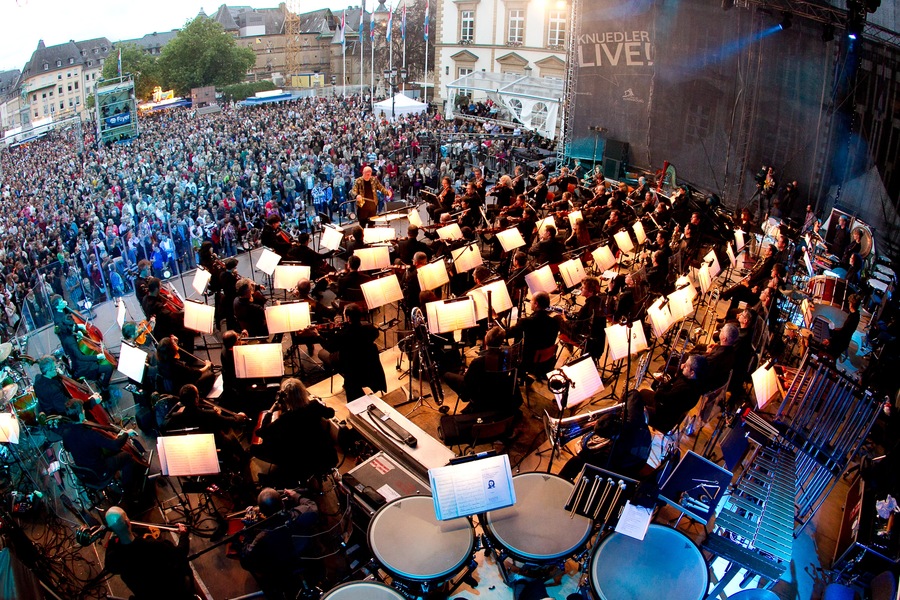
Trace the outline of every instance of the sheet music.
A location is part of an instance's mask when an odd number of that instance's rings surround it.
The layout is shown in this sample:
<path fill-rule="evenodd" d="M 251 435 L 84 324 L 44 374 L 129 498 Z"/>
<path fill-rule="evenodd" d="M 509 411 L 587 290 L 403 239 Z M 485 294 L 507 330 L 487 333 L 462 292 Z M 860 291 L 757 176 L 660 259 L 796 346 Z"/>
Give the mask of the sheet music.
<path fill-rule="evenodd" d="M 504 251 L 505 252 L 509 252 L 525 245 L 525 242 L 520 232 L 517 228 L 514 227 L 497 233 L 497 237 Z"/>
<path fill-rule="evenodd" d="M 554 293 L 557 289 L 557 285 L 549 265 L 547 265 L 541 268 L 525 275 L 525 280 L 530 292 L 532 295 L 542 291 L 549 293 Z"/>
<path fill-rule="evenodd" d="M 271 344 L 238 345 L 234 347 L 236 377 L 241 378 L 251 378 L 280 377 L 284 375 L 284 362 L 282 354 L 282 344 Z"/>
<path fill-rule="evenodd" d="M 198 294 L 202 295 L 206 290 L 206 288 L 211 278 L 211 273 L 202 267 L 197 267 L 192 283 L 192 289 Z"/>
<path fill-rule="evenodd" d="M 411 225 L 414 225 L 421 228 L 423 225 L 423 223 L 417 209 L 411 209 L 408 214 L 408 219 Z"/>
<path fill-rule="evenodd" d="M 343 239 L 343 233 L 335 227 L 329 226 L 324 226 L 320 239 L 320 245 L 329 250 L 338 250 Z"/>
<path fill-rule="evenodd" d="M 364 234 L 364 242 L 368 244 L 378 243 L 393 240 L 396 236 L 395 230 L 391 227 L 370 227 L 363 230 Z"/>
<path fill-rule="evenodd" d="M 587 356 L 570 365 L 563 366 L 560 370 L 575 383 L 575 387 L 570 387 L 567 403 L 567 408 L 572 408 L 591 398 L 591 397 L 604 390 L 603 382 L 592 358 Z M 557 406 L 561 411 L 561 394 L 554 394 Z M 547 374 L 549 378 L 555 371 Z"/>
<path fill-rule="evenodd" d="M 299 331 L 307 328 L 311 325 L 310 310 L 310 305 L 306 302 L 294 302 L 296 303 L 285 304 L 265 307 L 265 316 L 268 330 L 270 334 Z"/>
<path fill-rule="evenodd" d="M 302 265 L 283 265 L 279 264 L 275 268 L 273 276 L 273 288 L 290 290 L 295 288 L 301 279 L 305 279 L 309 280 L 311 275 L 311 267 Z"/>
<path fill-rule="evenodd" d="M 121 298 L 117 303 L 117 308 L 116 321 L 120 329 L 123 327 L 125 321 L 127 310 L 124 302 Z"/>
<path fill-rule="evenodd" d="M 205 334 L 211 334 L 215 326 L 215 307 L 195 302 L 189 301 L 184 303 L 184 327 Z"/>
<path fill-rule="evenodd" d="M 368 248 L 358 249 L 354 251 L 354 255 L 359 256 L 361 262 L 360 271 L 368 271 L 380 269 L 390 266 L 389 248 L 386 246 L 375 246 Z"/>
<path fill-rule="evenodd" d="M 429 331 L 434 334 L 440 334 L 475 327 L 477 323 L 477 318 L 474 300 L 467 301 L 455 301 L 451 302 L 441 301 L 431 302 L 426 305 L 426 310 L 429 327 Z"/>
<path fill-rule="evenodd" d="M 569 288 L 579 285 L 587 276 L 582 262 L 580 258 L 575 258 L 564 262 L 559 265 L 559 270 L 564 282 L 565 286 Z"/>
<path fill-rule="evenodd" d="M 467 296 L 471 297 L 475 303 L 476 319 L 480 320 L 488 318 L 488 307 L 487 292 L 491 291 L 491 307 L 495 313 L 500 313 L 512 308 L 512 302 L 505 284 L 504 280 L 499 280 L 467 292 Z"/>
<path fill-rule="evenodd" d="M 429 477 L 437 519 L 443 521 L 472 515 L 513 505 L 516 501 L 508 455 L 505 454 L 455 465 L 429 470 Z"/>
<path fill-rule="evenodd" d="M 456 269 L 458 273 L 466 272 L 475 268 L 483 264 L 482 256 L 477 244 L 473 243 L 458 249 L 452 250 L 451 255 Z"/>
<path fill-rule="evenodd" d="M 615 528 L 615 531 L 636 539 L 642 541 L 647 533 L 652 516 L 652 509 L 636 506 L 627 501 Z"/>
<path fill-rule="evenodd" d="M 142 383 L 146 365 L 148 353 L 141 349 L 124 342 L 120 348 L 120 354 L 117 366 L 117 370 L 125 375 L 130 379 L 138 383 Z"/>
<path fill-rule="evenodd" d="M 402 299 L 403 295 L 398 278 L 396 274 L 392 274 L 385 277 L 363 283 L 361 288 L 368 307 L 371 310 Z"/>
<path fill-rule="evenodd" d="M 169 476 L 192 476 L 214 474 L 219 473 L 219 466 L 215 443 L 213 434 L 193 434 L 181 436 L 164 436 L 157 439 L 158 452 L 163 473 Z"/>
<path fill-rule="evenodd" d="M 458 224 L 452 223 L 449 225 L 437 229 L 437 234 L 441 240 L 458 240 L 463 238 L 461 230 Z"/>
<path fill-rule="evenodd" d="M 275 268 L 281 260 L 281 256 L 267 248 L 264 248 L 258 259 L 255 267 L 268 275 L 273 274 Z"/>
<path fill-rule="evenodd" d="M 734 267 L 736 267 L 736 257 L 734 252 L 732 248 L 732 242 L 729 241 L 726 245 L 726 253 L 729 259 L 730 263 Z"/>
<path fill-rule="evenodd" d="M 443 260 L 439 260 L 419 267 L 416 272 L 420 287 L 423 291 L 430 290 L 440 287 L 449 282 L 449 275 L 447 271 L 446 264 Z"/>
<path fill-rule="evenodd" d="M 224 392 L 224 380 L 223 375 L 219 373 L 216 378 L 214 384 L 206 398 L 212 400 L 219 398 Z"/>

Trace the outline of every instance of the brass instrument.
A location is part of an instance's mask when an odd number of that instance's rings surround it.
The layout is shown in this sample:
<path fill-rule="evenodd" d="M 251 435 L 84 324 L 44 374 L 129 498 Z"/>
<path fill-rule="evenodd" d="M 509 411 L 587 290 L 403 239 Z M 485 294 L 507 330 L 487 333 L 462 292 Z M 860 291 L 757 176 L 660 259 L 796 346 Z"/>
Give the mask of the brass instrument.
<path fill-rule="evenodd" d="M 636 374 L 636 378 L 634 387 L 635 389 L 639 388 L 648 371 L 650 363 L 650 359 L 652 352 L 646 352 L 640 359 Z"/>
<path fill-rule="evenodd" d="M 678 360 L 673 364 L 676 366 L 681 365 L 685 353 L 689 351 L 689 343 L 691 349 L 695 346 L 692 342 L 695 328 L 697 323 L 692 320 L 690 326 L 686 333 L 684 327 L 686 320 L 683 320 L 675 336 L 673 344 L 677 343 L 678 339 L 683 336 L 684 340 L 680 353 L 674 347 L 671 351 L 662 371 L 662 376 L 658 383 L 665 383 L 669 378 L 670 369 L 672 365 L 672 360 L 676 355 L 677 351 Z"/>

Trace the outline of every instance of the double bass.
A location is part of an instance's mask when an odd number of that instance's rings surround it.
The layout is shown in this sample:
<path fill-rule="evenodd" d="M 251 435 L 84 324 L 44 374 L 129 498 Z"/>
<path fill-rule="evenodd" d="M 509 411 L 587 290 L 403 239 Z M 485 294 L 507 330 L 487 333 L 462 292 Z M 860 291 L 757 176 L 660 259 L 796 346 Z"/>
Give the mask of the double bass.
<path fill-rule="evenodd" d="M 86 335 L 92 340 L 99 343 L 103 341 L 103 335 L 100 329 L 94 325 L 82 315 L 78 312 L 66 307 L 65 310 L 72 318 L 75 324 L 81 327 Z"/>

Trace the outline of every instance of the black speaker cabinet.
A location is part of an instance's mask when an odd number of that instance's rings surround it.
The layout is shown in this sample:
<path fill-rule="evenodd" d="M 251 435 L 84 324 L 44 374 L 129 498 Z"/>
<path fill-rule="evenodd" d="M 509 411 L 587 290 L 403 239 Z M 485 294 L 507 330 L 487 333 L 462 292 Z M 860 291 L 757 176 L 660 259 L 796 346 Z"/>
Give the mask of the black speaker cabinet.
<path fill-rule="evenodd" d="M 628 159 L 629 147 L 629 143 L 616 140 L 605 140 L 603 160 L 603 169 L 604 177 L 611 179 L 618 180 L 623 179 Z"/>

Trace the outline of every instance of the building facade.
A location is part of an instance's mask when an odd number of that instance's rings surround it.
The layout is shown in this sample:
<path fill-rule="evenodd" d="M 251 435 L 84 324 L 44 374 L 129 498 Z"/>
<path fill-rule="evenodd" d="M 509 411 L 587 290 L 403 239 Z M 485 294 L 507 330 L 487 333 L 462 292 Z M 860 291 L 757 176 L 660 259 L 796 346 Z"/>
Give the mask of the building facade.
<path fill-rule="evenodd" d="M 435 21 L 436 45 L 435 93 L 439 101 L 453 100 L 454 91 L 446 89 L 447 84 L 476 71 L 525 75 L 563 79 L 566 72 L 566 46 L 570 32 L 569 24 L 571 7 L 569 2 L 562 0 L 439 0 Z"/>

